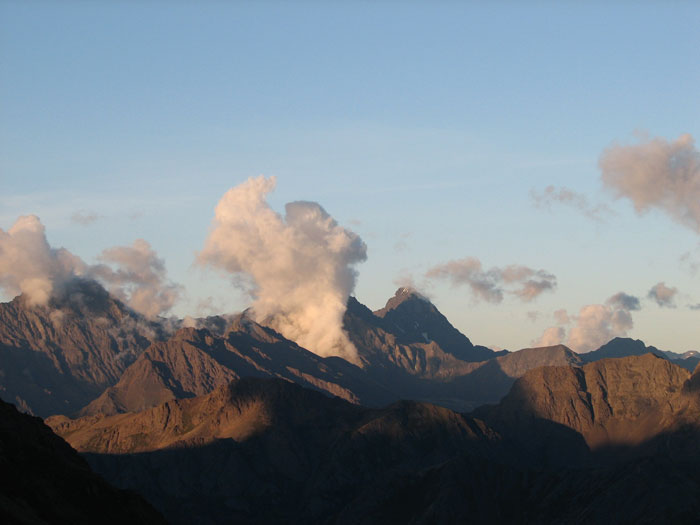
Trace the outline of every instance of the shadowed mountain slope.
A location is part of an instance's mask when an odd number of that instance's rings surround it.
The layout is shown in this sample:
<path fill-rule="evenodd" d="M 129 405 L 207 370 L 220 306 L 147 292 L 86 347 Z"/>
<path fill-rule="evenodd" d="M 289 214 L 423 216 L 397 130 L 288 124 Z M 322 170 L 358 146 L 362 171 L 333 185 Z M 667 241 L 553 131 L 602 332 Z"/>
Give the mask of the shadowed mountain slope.
<path fill-rule="evenodd" d="M 136 489 L 177 524 L 196 518 L 203 524 L 236 520 L 244 522 L 425 523 L 465 521 L 479 523 L 591 523 L 595 522 L 694 523 L 700 510 L 700 437 L 698 411 L 699 379 L 665 360 L 647 355 L 598 361 L 581 367 L 546 367 L 527 371 L 498 406 L 484 407 L 469 417 L 425 403 L 400 402 L 383 409 L 368 409 L 310 391 L 281 380 L 246 379 L 218 389 L 206 396 L 169 402 L 136 414 L 88 417 L 75 420 L 54 416 L 47 423 L 85 455 L 94 468 L 118 486 Z M 646 414 L 652 411 L 655 423 Z"/>
<path fill-rule="evenodd" d="M 38 418 L 19 413 L 12 405 L 0 401 L 0 521 L 4 523 L 44 524 L 53 523 L 154 523 L 166 523 L 155 510 L 140 497 L 134 494 L 113 488 L 91 471 L 86 462 L 67 443 L 57 436 Z"/>
<path fill-rule="evenodd" d="M 142 493 L 173 522 L 185 523 L 195 516 L 199 522 L 296 520 L 317 522 L 332 517 L 339 509 L 384 488 L 397 476 L 439 464 L 468 449 L 486 455 L 486 443 L 497 438 L 479 422 L 437 406 L 405 401 L 382 409 L 368 409 L 279 380 L 249 378 L 236 381 L 205 396 L 169 402 L 136 414 L 85 417 L 74 421 L 58 415 L 47 422 L 81 452 L 91 452 L 86 456 L 93 466 L 120 487 L 130 487 Z"/>

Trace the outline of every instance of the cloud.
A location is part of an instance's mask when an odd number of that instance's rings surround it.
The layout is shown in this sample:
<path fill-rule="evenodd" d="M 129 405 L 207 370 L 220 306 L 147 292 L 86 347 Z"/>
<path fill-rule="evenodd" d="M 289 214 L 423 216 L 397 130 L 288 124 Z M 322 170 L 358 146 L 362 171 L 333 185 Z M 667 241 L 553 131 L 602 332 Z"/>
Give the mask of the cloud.
<path fill-rule="evenodd" d="M 642 214 L 653 208 L 659 209 L 676 221 L 700 234 L 700 153 L 695 147 L 693 137 L 689 134 L 683 134 L 676 141 L 669 142 L 662 138 L 655 138 L 639 144 L 629 146 L 613 145 L 605 150 L 599 160 L 603 183 L 616 194 L 618 198 L 624 197 L 632 202 L 637 213 Z"/>
<path fill-rule="evenodd" d="M 559 309 L 554 312 L 553 315 L 558 325 L 568 325 L 571 321 L 570 317 L 565 309 Z"/>
<path fill-rule="evenodd" d="M 76 212 L 72 214 L 70 218 L 72 222 L 85 226 L 92 224 L 100 218 L 100 216 L 94 212 L 86 211 L 82 210 Z"/>
<path fill-rule="evenodd" d="M 628 310 L 617 308 L 607 305 L 588 305 L 581 308 L 578 315 L 574 317 L 576 324 L 570 329 L 567 341 L 567 345 L 578 352 L 585 352 L 595 350 L 615 337 L 624 337 L 633 327 L 633 320 Z"/>
<path fill-rule="evenodd" d="M 658 304 L 658 306 L 663 307 L 675 308 L 675 297 L 678 293 L 678 289 L 674 287 L 667 287 L 664 282 L 659 282 L 650 289 L 647 296 Z"/>
<path fill-rule="evenodd" d="M 132 247 L 119 247 L 106 250 L 101 255 L 102 261 L 115 265 L 116 270 L 106 264 L 90 265 L 64 248 L 52 248 L 47 241 L 44 226 L 36 215 L 21 216 L 7 232 L 0 229 L 0 287 L 6 293 L 13 296 L 23 294 L 30 306 L 47 305 L 52 297 L 76 296 L 77 281 L 96 280 L 106 285 L 110 292 L 126 302 L 135 310 L 149 317 L 153 317 L 168 310 L 178 297 L 179 287 L 166 281 L 164 264 L 145 241 L 136 241 Z M 80 290 L 91 290 L 88 285 L 79 285 Z"/>
<path fill-rule="evenodd" d="M 611 297 L 605 303 L 616 308 L 631 311 L 637 311 L 641 309 L 641 305 L 640 301 L 637 297 L 627 294 L 623 292 L 619 292 Z"/>
<path fill-rule="evenodd" d="M 542 335 L 539 339 L 532 343 L 534 347 L 541 347 L 554 346 L 562 343 L 566 336 L 566 329 L 562 327 L 558 326 L 554 326 L 548 328 L 544 331 Z"/>
<path fill-rule="evenodd" d="M 343 317 L 349 296 L 355 287 L 356 271 L 353 266 L 366 260 L 366 246 L 358 235 L 340 226 L 319 204 L 311 202 L 291 202 L 286 205 L 284 217 L 275 212 L 264 199 L 275 188 L 276 179 L 259 176 L 231 189 L 223 196 L 216 207 L 214 219 L 203 249 L 197 258 L 198 263 L 221 270 L 234 277 L 245 275 L 251 280 L 254 300 L 252 309 L 255 320 L 267 324 L 298 344 L 322 356 L 337 355 L 352 360 L 356 360 L 356 350 L 343 330 Z"/>
<path fill-rule="evenodd" d="M 549 327 L 545 330 L 540 338 L 532 343 L 535 346 L 550 346 L 561 343 L 565 344 L 577 352 L 581 353 L 595 350 L 615 337 L 624 337 L 633 327 L 633 320 L 630 312 L 640 309 L 639 300 L 633 296 L 620 292 L 608 298 L 603 304 L 593 304 L 582 307 L 577 315 L 570 315 L 564 310 L 557 310 L 554 315 L 558 326 Z"/>
<path fill-rule="evenodd" d="M 98 258 L 103 263 L 91 267 L 89 274 L 105 283 L 110 293 L 126 303 L 133 309 L 150 318 L 154 318 L 169 311 L 179 299 L 182 291 L 182 287 L 167 280 L 166 270 L 164 262 L 151 247 L 149 243 L 142 239 L 138 239 L 130 246 L 122 246 L 114 247 L 104 250 Z"/>
<path fill-rule="evenodd" d="M 537 208 L 550 209 L 553 202 L 569 206 L 579 211 L 587 217 L 596 221 L 601 222 L 605 221 L 605 216 L 613 213 L 611 209 L 606 205 L 602 204 L 594 205 L 590 203 L 585 195 L 563 187 L 558 189 L 551 185 L 546 187 L 542 193 L 538 193 L 533 189 L 530 193 L 532 200 Z"/>
<path fill-rule="evenodd" d="M 50 246 L 45 236 L 45 228 L 38 217 L 34 215 L 20 216 L 7 232 L 0 229 L 0 287 L 6 293 L 12 296 L 23 294 L 30 305 L 46 305 L 56 290 L 73 278 L 84 274 L 88 266 L 79 258 L 63 248 L 55 249 Z"/>
<path fill-rule="evenodd" d="M 515 295 L 525 302 L 530 302 L 544 292 L 554 290 L 557 284 L 555 276 L 543 270 L 535 270 L 521 265 L 510 265 L 503 268 L 494 267 L 488 270 L 484 270 L 479 259 L 472 257 L 468 257 L 463 259 L 455 260 L 432 267 L 425 273 L 426 279 L 437 279 L 449 281 L 453 287 L 465 285 L 469 286 L 475 298 L 494 303 L 500 303 L 504 297 L 504 293 L 509 293 Z"/>

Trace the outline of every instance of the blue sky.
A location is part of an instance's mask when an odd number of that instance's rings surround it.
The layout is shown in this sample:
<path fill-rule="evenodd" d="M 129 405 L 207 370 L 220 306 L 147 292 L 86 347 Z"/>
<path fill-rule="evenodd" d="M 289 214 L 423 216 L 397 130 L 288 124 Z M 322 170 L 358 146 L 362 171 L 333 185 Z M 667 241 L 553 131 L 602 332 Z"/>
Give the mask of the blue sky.
<path fill-rule="evenodd" d="M 537 2 L 518 4 L 359 2 L 304 3 L 146 2 L 4 2 L 0 4 L 0 228 L 7 230 L 18 215 L 35 213 L 46 226 L 49 241 L 92 261 L 102 249 L 146 238 L 166 262 L 170 278 L 184 285 L 188 295 L 173 310 L 179 315 L 195 312 L 198 301 L 210 296 L 224 309 L 242 309 L 250 300 L 211 271 L 192 267 L 195 252 L 202 249 L 216 203 L 226 190 L 258 174 L 277 177 L 277 188 L 268 201 L 278 211 L 291 200 L 317 201 L 341 224 L 360 234 L 368 246 L 368 260 L 358 267 L 357 299 L 379 309 L 406 275 L 419 282 L 430 267 L 456 259 L 478 257 L 486 268 L 518 264 L 553 273 L 558 287 L 526 304 L 509 296 L 498 305 L 477 300 L 466 286 L 453 288 L 444 282 L 425 283 L 424 290 L 453 323 L 476 343 L 513 349 L 527 346 L 552 324 L 552 312 L 564 307 L 571 315 L 620 291 L 643 298 L 656 282 L 678 288 L 675 308 L 662 308 L 645 298 L 628 334 L 667 350 L 700 349 L 700 312 L 685 305 L 700 303 L 699 275 L 689 267 L 700 258 L 700 235 L 655 209 L 639 217 L 627 199 L 615 200 L 600 182 L 599 156 L 611 143 L 634 144 L 637 131 L 672 141 L 684 133 L 700 138 L 700 8 L 692 2 L 620 2 L 615 5 Z M 551 185 L 567 188 L 613 210 L 604 222 L 594 221 L 569 206 L 553 203 L 550 210 L 535 207 L 531 193 Z M 91 225 L 76 224 L 70 217 L 78 211 L 100 215 Z"/>

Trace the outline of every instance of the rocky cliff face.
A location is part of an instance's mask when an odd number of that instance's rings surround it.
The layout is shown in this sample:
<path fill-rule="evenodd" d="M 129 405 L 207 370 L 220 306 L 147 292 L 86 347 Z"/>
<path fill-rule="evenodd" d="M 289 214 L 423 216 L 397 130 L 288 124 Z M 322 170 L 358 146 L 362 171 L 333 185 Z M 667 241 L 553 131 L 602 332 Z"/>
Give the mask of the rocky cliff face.
<path fill-rule="evenodd" d="M 135 494 L 115 489 L 91 471 L 86 462 L 67 443 L 57 436 L 38 418 L 19 413 L 12 405 L 0 401 L 0 520 L 4 523 L 24 523 L 28 524 L 59 523 L 165 523 L 164 519 L 144 500 Z"/>

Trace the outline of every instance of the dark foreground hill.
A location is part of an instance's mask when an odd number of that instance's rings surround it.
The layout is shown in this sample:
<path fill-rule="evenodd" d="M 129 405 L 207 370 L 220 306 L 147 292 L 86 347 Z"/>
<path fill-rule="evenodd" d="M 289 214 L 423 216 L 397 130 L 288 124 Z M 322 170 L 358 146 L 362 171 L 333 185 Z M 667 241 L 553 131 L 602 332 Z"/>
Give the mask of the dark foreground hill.
<path fill-rule="evenodd" d="M 495 523 L 695 523 L 700 515 L 700 379 L 670 362 L 649 355 L 605 360 L 579 367 L 545 367 L 525 373 L 501 403 L 467 416 L 425 403 L 400 402 L 383 409 L 369 409 L 316 393 L 281 380 L 248 379 L 236 381 L 205 396 L 169 402 L 141 412 L 106 417 L 101 415 L 72 420 L 62 417 L 50 418 L 49 425 L 86 456 L 92 467 L 118 486 L 137 490 L 175 523 L 272 522 L 321 523 L 430 523 L 456 522 Z"/>
<path fill-rule="evenodd" d="M 86 462 L 67 443 L 57 436 L 38 418 L 19 413 L 14 406 L 0 401 L 0 522 L 10 524 L 20 523 L 27 524 L 71 523 L 75 524 L 114 523 L 151 524 L 166 523 L 163 519 L 145 500 L 133 493 L 115 489 L 91 471 Z"/>

